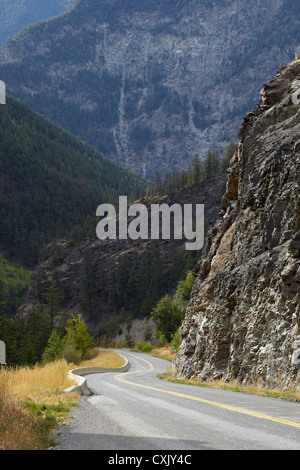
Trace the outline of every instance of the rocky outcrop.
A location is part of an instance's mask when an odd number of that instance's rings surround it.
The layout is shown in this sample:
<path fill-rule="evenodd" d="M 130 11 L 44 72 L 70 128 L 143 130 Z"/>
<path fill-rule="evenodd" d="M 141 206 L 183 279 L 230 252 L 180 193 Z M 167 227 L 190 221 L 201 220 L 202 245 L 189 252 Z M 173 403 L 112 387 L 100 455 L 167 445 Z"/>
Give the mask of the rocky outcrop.
<path fill-rule="evenodd" d="M 278 385 L 299 387 L 300 371 L 300 193 L 300 62 L 297 61 L 281 69 L 275 77 L 262 88 L 260 102 L 256 110 L 246 115 L 240 131 L 238 148 L 232 160 L 228 175 L 227 189 L 222 202 L 222 211 L 216 224 L 207 239 L 204 256 L 194 272 L 195 278 L 193 290 L 181 331 L 182 342 L 178 356 L 174 363 L 178 375 L 188 377 L 194 376 L 207 381 L 218 378 L 225 380 L 236 379 L 243 383 L 259 383 L 270 386 Z"/>

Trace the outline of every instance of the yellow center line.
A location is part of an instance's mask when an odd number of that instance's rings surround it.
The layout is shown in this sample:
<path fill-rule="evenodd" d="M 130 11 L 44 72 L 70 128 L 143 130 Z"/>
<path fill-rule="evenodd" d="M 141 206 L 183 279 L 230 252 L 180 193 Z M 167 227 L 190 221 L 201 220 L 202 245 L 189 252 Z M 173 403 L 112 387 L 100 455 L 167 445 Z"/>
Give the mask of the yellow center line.
<path fill-rule="evenodd" d="M 224 404 L 200 398 L 193 396 L 171 391 L 158 388 L 130 382 L 120 378 L 121 376 L 126 375 L 134 374 L 138 373 L 134 371 L 121 374 L 114 376 L 115 380 L 133 386 L 151 390 L 175 396 L 192 400 L 206 404 L 212 405 L 217 407 L 244 414 L 249 415 L 254 417 L 271 421 L 295 427 L 300 428 L 300 423 L 295 422 L 284 419 L 278 418 L 264 414 Z M 154 371 L 153 365 L 148 361 L 135 355 L 131 354 L 132 356 L 137 358 L 147 363 L 151 367 L 146 372 Z"/>

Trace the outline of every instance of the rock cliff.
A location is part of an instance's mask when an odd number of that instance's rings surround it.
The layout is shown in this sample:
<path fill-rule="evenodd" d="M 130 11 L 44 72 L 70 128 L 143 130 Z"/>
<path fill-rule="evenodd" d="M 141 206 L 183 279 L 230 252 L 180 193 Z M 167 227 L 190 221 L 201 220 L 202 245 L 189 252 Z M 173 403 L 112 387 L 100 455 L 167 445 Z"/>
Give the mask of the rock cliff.
<path fill-rule="evenodd" d="M 300 62 L 296 61 L 281 69 L 276 76 L 263 87 L 258 108 L 246 116 L 240 129 L 238 148 L 231 162 L 228 174 L 227 188 L 222 201 L 222 213 L 207 239 L 203 257 L 194 272 L 195 278 L 193 290 L 181 331 L 182 341 L 179 354 L 174 364 L 178 375 L 188 377 L 194 376 L 207 381 L 218 378 L 225 380 L 236 379 L 243 383 L 259 383 L 270 386 L 278 385 L 299 387 L 300 367 L 300 213 Z"/>

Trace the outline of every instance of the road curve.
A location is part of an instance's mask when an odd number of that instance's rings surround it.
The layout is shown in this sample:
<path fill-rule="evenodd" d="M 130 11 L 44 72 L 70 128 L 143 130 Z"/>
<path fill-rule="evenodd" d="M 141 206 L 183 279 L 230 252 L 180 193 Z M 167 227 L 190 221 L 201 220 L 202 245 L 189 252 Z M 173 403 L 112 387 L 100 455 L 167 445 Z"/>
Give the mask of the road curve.
<path fill-rule="evenodd" d="M 206 388 L 166 382 L 157 378 L 157 374 L 166 372 L 169 362 L 145 354 L 122 351 L 120 352 L 130 363 L 129 371 L 125 373 L 107 373 L 86 375 L 89 388 L 94 393 L 90 396 L 82 398 L 79 408 L 75 410 L 69 423 L 61 428 L 58 438 L 60 442 L 55 450 L 162 450 L 166 451 L 223 450 L 300 450 L 300 404 L 283 400 L 210 388 Z"/>

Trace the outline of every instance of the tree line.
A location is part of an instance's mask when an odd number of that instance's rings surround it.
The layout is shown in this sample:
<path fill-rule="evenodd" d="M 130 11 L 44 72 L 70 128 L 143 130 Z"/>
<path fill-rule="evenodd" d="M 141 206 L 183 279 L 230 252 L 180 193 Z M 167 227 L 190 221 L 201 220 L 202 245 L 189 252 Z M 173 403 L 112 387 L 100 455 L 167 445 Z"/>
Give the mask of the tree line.
<path fill-rule="evenodd" d="M 36 364 L 42 364 L 64 358 L 69 362 L 77 364 L 82 360 L 88 357 L 94 344 L 94 339 L 82 316 L 78 315 L 70 315 L 66 313 L 60 313 L 55 324 L 54 324 L 46 306 L 39 306 L 28 313 L 26 317 L 18 316 L 13 319 L 9 319 L 6 315 L 0 315 L 0 339 L 6 343 L 6 358 L 7 366 L 11 367 L 22 366 L 32 366 Z"/>
<path fill-rule="evenodd" d="M 178 171 L 170 173 L 163 177 L 156 170 L 155 180 L 153 186 L 148 186 L 147 195 L 161 195 L 166 194 L 170 195 L 182 190 L 197 183 L 200 183 L 213 176 L 226 171 L 229 167 L 230 161 L 236 149 L 236 144 L 232 143 L 227 147 L 225 155 L 222 159 L 218 151 L 209 150 L 204 160 L 202 160 L 198 154 L 195 154 L 187 170 Z"/>

